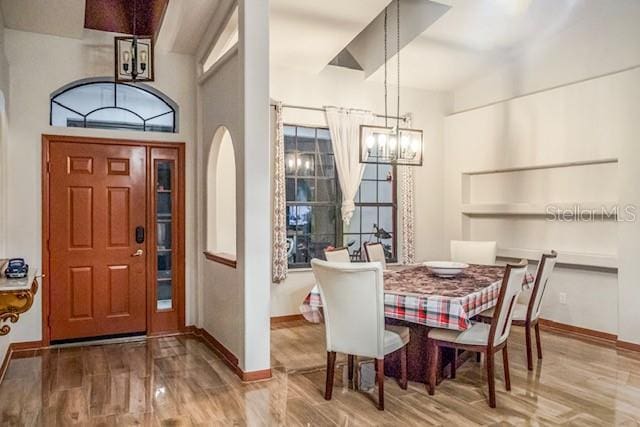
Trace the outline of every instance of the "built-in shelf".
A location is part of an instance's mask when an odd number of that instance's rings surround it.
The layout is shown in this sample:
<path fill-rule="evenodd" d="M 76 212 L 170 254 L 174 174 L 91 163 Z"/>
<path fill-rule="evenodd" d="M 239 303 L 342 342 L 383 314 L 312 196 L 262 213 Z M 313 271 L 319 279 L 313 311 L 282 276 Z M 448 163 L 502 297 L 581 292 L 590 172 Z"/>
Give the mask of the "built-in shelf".
<path fill-rule="evenodd" d="M 464 175 L 479 175 L 503 173 L 536 170 L 560 168 L 582 166 L 605 164 L 614 163 L 618 163 L 618 158 L 606 158 L 602 159 L 579 161 L 558 163 L 539 165 L 534 165 L 487 170 L 469 171 L 461 173 Z"/>
<path fill-rule="evenodd" d="M 558 256 L 557 263 L 562 264 L 611 269 L 617 269 L 618 265 L 618 259 L 616 255 L 608 254 L 584 253 L 565 251 L 558 251 Z M 498 248 L 498 257 L 520 259 L 526 259 L 532 261 L 539 261 L 541 256 L 544 251 L 532 249 L 514 248 Z"/>
<path fill-rule="evenodd" d="M 461 213 L 467 215 L 519 215 L 552 216 L 562 214 L 563 217 L 572 216 L 577 216 L 582 212 L 586 212 L 592 216 L 601 217 L 617 218 L 617 214 L 616 209 L 617 203 L 612 201 L 594 202 L 595 201 L 581 202 L 574 202 L 525 203 L 478 203 L 462 204 L 461 209 Z"/>
<path fill-rule="evenodd" d="M 233 268 L 237 268 L 237 259 L 235 254 L 231 254 L 222 252 L 213 252 L 205 251 L 204 254 L 207 259 L 214 262 L 228 266 Z"/>

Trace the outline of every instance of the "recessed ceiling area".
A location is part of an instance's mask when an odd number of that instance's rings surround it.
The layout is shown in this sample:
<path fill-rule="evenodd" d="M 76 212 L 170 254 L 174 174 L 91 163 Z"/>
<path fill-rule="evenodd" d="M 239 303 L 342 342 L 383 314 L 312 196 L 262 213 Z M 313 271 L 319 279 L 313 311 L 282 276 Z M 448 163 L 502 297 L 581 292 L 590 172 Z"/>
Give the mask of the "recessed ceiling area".
<path fill-rule="evenodd" d="M 88 29 L 110 32 L 146 36 L 157 36 L 161 26 L 162 22 L 169 0 L 86 0 L 85 9 L 85 16 L 84 27 Z"/>

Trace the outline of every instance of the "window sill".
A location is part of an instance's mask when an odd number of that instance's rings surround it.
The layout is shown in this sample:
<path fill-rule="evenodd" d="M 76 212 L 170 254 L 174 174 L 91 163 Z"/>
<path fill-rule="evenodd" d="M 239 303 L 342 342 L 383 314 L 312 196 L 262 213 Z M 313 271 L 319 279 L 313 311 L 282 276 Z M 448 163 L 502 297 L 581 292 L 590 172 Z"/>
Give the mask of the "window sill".
<path fill-rule="evenodd" d="M 203 253 L 208 260 L 234 268 L 237 268 L 237 262 L 236 255 L 227 253 L 217 252 L 216 253 L 205 251 Z"/>

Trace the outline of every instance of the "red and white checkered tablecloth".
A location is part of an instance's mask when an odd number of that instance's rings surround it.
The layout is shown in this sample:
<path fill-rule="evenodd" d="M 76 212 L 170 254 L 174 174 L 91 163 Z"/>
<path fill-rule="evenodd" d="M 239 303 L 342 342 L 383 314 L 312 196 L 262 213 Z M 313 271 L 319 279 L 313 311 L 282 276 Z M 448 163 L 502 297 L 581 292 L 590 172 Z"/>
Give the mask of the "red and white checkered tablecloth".
<path fill-rule="evenodd" d="M 411 266 L 398 271 L 385 271 L 385 296 L 384 301 L 386 317 L 397 319 L 432 327 L 460 330 L 465 330 L 472 324 L 470 319 L 483 311 L 496 306 L 505 267 L 472 265 L 463 274 L 452 279 L 438 277 L 432 274 L 423 266 Z M 308 321 L 318 323 L 322 321 L 321 307 L 322 303 L 319 290 L 316 285 L 307 296 L 300 308 L 301 312 Z M 523 283 L 523 288 L 527 288 L 534 282 L 534 277 L 528 272 Z"/>

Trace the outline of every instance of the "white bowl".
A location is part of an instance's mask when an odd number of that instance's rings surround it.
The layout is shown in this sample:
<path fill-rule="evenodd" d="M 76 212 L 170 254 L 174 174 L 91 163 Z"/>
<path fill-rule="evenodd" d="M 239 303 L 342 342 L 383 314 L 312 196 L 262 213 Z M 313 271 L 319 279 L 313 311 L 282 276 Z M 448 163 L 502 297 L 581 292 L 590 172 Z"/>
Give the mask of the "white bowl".
<path fill-rule="evenodd" d="M 440 277 L 450 278 L 455 276 L 463 272 L 467 267 L 468 269 L 468 264 L 463 263 L 459 262 L 445 261 L 433 261 L 429 262 L 425 262 L 424 265 L 434 274 Z"/>

